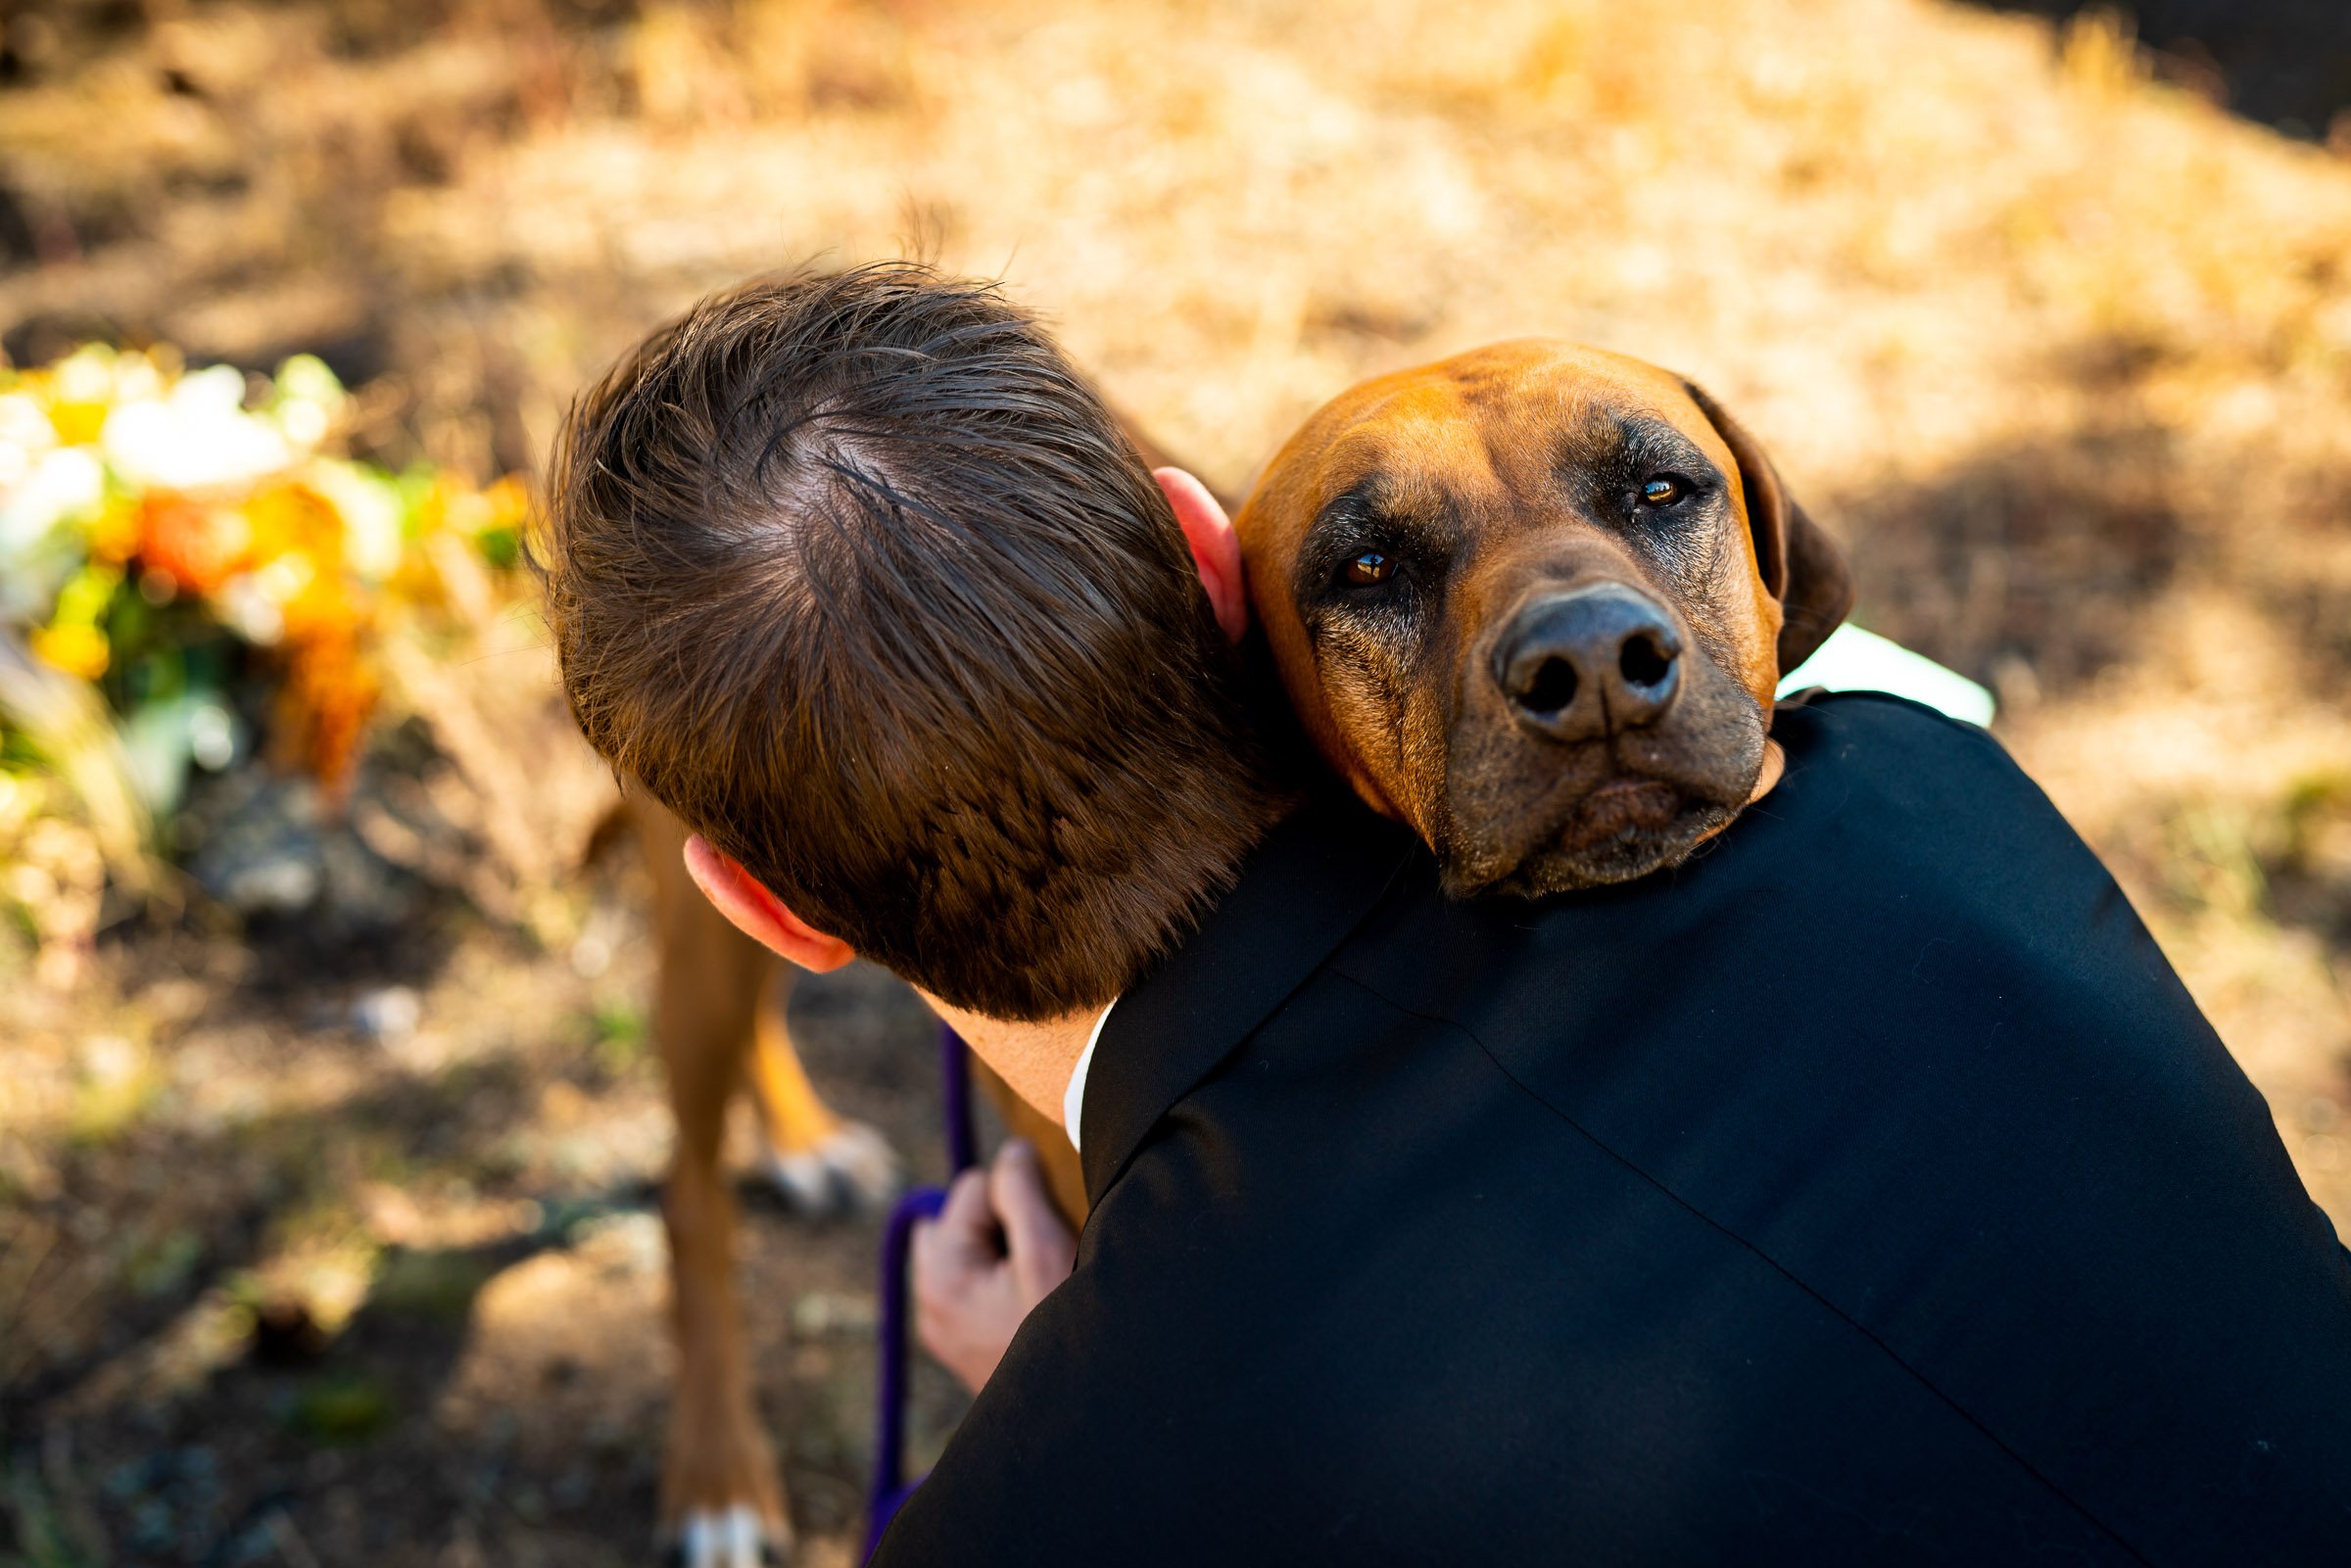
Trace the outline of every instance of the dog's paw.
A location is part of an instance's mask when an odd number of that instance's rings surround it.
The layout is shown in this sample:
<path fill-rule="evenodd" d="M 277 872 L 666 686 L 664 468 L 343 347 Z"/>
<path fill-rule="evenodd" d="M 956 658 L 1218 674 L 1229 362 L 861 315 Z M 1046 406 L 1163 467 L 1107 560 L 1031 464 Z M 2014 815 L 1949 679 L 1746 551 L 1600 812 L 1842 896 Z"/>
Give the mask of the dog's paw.
<path fill-rule="evenodd" d="M 660 1559 L 665 1568 L 780 1568 L 791 1560 L 792 1543 L 789 1528 L 778 1521 L 763 1519 L 758 1510 L 745 1503 L 722 1509 L 691 1511 L 670 1534 Z"/>
<path fill-rule="evenodd" d="M 787 1203 L 797 1212 L 822 1216 L 854 1210 L 879 1210 L 893 1198 L 902 1184 L 901 1163 L 881 1133 L 863 1122 L 845 1121 L 813 1148 L 790 1153 L 769 1149 L 766 1161 L 767 1175 Z"/>

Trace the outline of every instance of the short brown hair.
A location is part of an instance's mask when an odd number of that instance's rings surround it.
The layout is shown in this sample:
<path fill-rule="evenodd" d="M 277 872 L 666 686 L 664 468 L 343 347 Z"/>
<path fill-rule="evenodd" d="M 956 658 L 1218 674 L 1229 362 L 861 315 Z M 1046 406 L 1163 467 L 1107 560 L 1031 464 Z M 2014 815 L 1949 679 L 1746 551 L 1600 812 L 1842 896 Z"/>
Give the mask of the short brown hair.
<path fill-rule="evenodd" d="M 648 339 L 572 407 L 553 460 L 541 571 L 574 717 L 598 750 L 817 927 L 950 1003 L 1000 1018 L 1034 1020 L 1104 1002 L 1133 981 L 1223 887 L 1285 801 L 1244 710 L 1239 662 L 1219 633 L 1176 523 L 1131 441 L 1035 320 L 984 283 L 950 280 L 911 263 L 767 279 L 704 301 Z"/>

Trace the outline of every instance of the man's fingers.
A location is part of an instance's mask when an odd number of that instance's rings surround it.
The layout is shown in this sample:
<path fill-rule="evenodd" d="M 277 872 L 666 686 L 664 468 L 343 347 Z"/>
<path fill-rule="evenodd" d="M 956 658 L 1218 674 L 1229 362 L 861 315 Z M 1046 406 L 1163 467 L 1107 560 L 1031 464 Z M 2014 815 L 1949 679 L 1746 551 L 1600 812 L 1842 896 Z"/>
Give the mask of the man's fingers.
<path fill-rule="evenodd" d="M 911 1244 L 918 1273 L 943 1284 L 948 1276 L 990 1265 L 998 1260 L 994 1240 L 995 1220 L 989 1206 L 988 1183 L 984 1173 L 976 1169 L 963 1172 L 951 1182 L 938 1217 L 917 1225 Z"/>
<path fill-rule="evenodd" d="M 1001 1151 L 988 1168 L 966 1171 L 952 1183 L 938 1218 L 918 1228 L 913 1239 L 917 1330 L 926 1349 L 975 1391 L 986 1380 L 1029 1311 L 1071 1272 L 1075 1240 L 1052 1207 L 1034 1150 L 1016 1140 Z"/>
<path fill-rule="evenodd" d="M 1050 1200 L 1035 1151 L 1025 1140 L 1007 1142 L 988 1171 L 988 1198 L 1007 1237 L 1009 1254 L 1027 1294 L 1037 1299 L 1070 1273 L 1075 1258 L 1075 1239 Z"/>
<path fill-rule="evenodd" d="M 937 1221 L 941 1226 L 976 1237 L 984 1235 L 992 1223 L 985 1173 L 977 1167 L 959 1172 L 951 1181 Z"/>

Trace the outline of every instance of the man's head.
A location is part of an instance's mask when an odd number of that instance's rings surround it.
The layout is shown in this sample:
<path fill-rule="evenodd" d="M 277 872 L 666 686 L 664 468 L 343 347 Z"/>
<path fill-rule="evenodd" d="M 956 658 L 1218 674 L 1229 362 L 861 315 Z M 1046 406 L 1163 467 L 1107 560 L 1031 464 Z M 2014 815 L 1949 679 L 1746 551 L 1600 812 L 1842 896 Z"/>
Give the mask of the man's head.
<path fill-rule="evenodd" d="M 1678 376 L 1625 357 L 1540 339 L 1495 346 L 1362 384 L 1319 410 L 1273 460 L 1237 520 L 1253 597 L 1291 700 L 1318 746 L 1371 803 L 1415 827 L 1440 855 L 1451 891 L 1539 893 L 1629 879 L 1676 861 L 1732 819 L 1762 783 L 1775 683 L 1842 621 L 1852 592 L 1839 552 L 1787 495 L 1759 445 L 1716 404 Z"/>
<path fill-rule="evenodd" d="M 1246 718 L 1238 664 L 1162 490 L 1101 402 L 1033 320 L 985 284 L 950 281 L 917 265 L 891 264 L 759 282 L 704 302 L 653 336 L 571 410 L 554 460 L 544 568 L 551 621 L 573 712 L 592 744 L 731 860 L 798 924 L 889 968 L 949 1004 L 1000 1019 L 1039 1019 L 1102 1003 L 1128 984 L 1200 914 L 1284 804 Z"/>

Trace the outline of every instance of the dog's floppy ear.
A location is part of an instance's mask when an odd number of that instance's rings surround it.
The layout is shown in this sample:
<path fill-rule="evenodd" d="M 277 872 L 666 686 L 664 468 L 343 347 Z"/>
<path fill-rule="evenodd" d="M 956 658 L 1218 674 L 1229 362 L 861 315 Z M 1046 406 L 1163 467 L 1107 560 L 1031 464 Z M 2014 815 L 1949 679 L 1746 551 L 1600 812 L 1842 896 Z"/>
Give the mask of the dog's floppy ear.
<path fill-rule="evenodd" d="M 1700 387 L 1685 381 L 1684 387 L 1729 448 L 1738 465 L 1757 561 L 1765 588 L 1781 604 L 1784 617 L 1777 643 L 1778 667 L 1783 676 L 1802 663 L 1844 620 L 1855 595 L 1851 574 L 1841 549 L 1788 494 L 1771 462 L 1754 437 Z"/>

